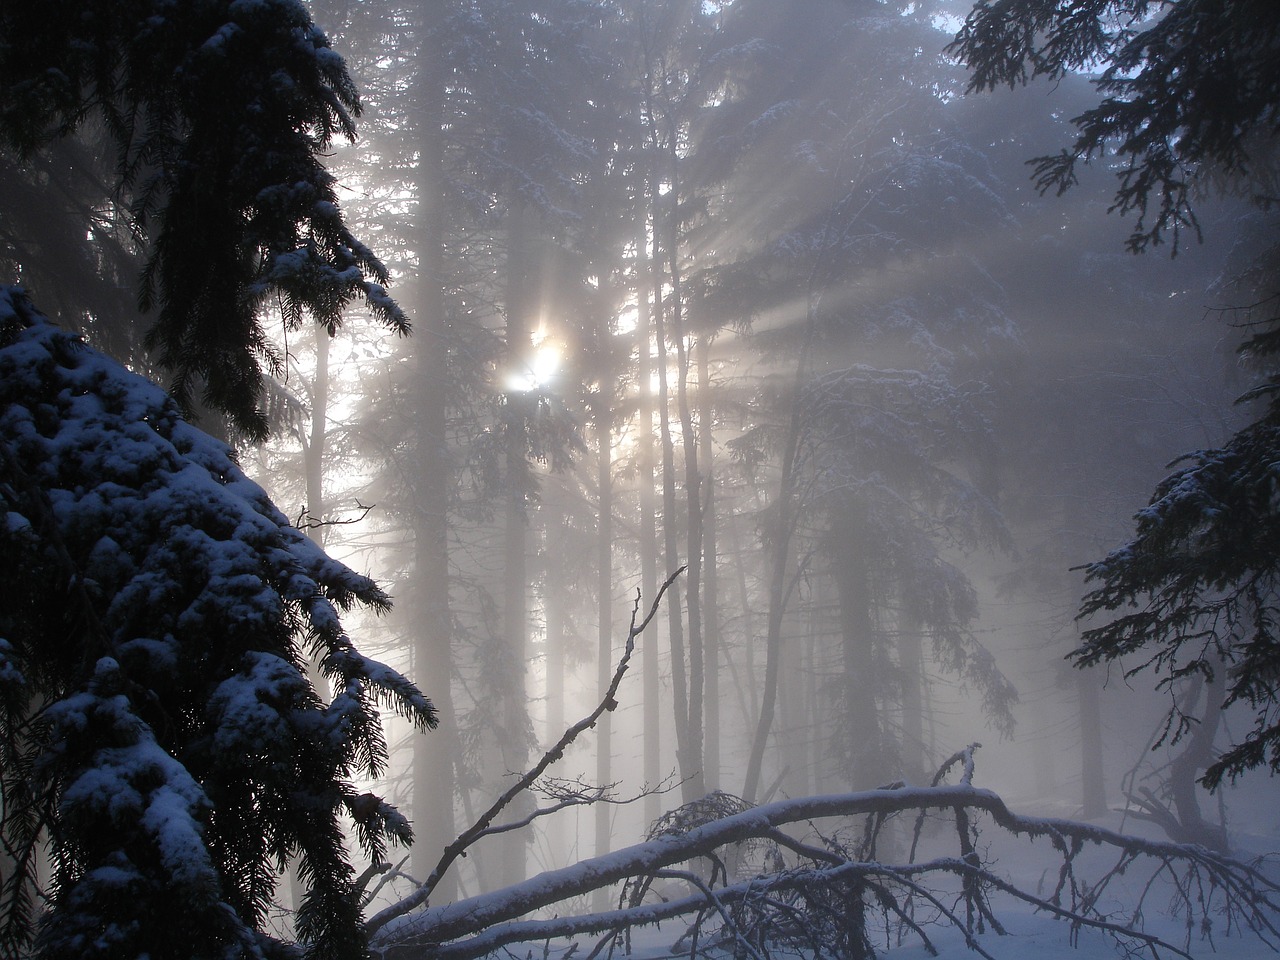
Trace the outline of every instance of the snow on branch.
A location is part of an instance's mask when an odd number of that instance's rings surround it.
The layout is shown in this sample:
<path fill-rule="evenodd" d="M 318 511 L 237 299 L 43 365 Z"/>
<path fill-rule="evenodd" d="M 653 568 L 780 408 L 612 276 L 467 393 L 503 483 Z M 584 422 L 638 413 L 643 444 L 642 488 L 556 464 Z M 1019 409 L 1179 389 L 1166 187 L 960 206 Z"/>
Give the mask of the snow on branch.
<path fill-rule="evenodd" d="M 636 927 L 682 917 L 689 918 L 685 938 L 722 939 L 727 948 L 751 944 L 746 956 L 784 946 L 813 948 L 818 956 L 859 956 L 873 926 L 917 937 L 928 951 L 935 949 L 924 927 L 941 923 L 959 928 L 970 948 L 988 957 L 976 935 L 988 931 L 1004 934 L 991 899 L 997 895 L 1020 901 L 1067 922 L 1071 930 L 1094 929 L 1156 955 L 1187 956 L 1194 919 L 1207 926 L 1221 911 L 1233 931 L 1246 929 L 1265 939 L 1276 937 L 1280 887 L 1254 866 L 1198 847 L 1128 836 L 1091 824 L 1014 814 L 995 793 L 972 786 L 973 747 L 953 756 L 943 768 L 959 767 L 962 783 L 914 787 L 901 785 L 860 792 L 785 800 L 754 807 L 536 876 L 507 888 L 450 904 L 403 912 L 383 923 L 373 942 L 374 953 L 386 960 L 471 960 L 504 945 L 594 934 L 613 938 Z M 1030 892 L 1000 875 L 978 853 L 978 823 L 984 819 L 1022 841 L 1049 840 L 1058 875 L 1048 892 Z M 1179 946 L 1141 928 L 1142 902 L 1156 890 L 1161 875 L 1172 882 L 1172 899 L 1185 916 L 1188 942 Z M 1098 904 L 1117 876 L 1146 867 L 1151 876 L 1127 922 L 1108 913 Z M 629 882 L 618 908 L 582 916 L 559 916 L 565 902 L 619 882 Z M 722 865 L 741 861 L 733 849 L 761 841 L 774 845 L 762 868 L 743 876 L 726 876 Z M 880 863 L 874 849 L 890 828 L 912 835 L 907 863 Z M 687 894 L 652 903 L 627 893 L 652 890 L 652 878 L 685 878 Z M 951 826 L 956 849 L 916 859 L 918 849 L 937 848 L 939 812 Z M 837 838 L 860 818 L 866 818 L 860 843 L 850 847 Z M 712 857 L 712 876 L 689 880 L 690 863 Z M 826 824 L 811 842 L 793 835 Z M 1097 878 L 1085 879 L 1085 860 Z M 1105 856 L 1102 866 L 1086 849 Z"/>
<path fill-rule="evenodd" d="M 305 889 L 297 914 L 297 933 L 321 955 L 362 955 L 364 936 L 344 830 L 349 826 L 366 855 L 381 861 L 388 842 L 409 842 L 409 822 L 379 796 L 358 793 L 354 778 L 378 776 L 388 756 L 377 703 L 388 703 L 422 729 L 435 724 L 434 707 L 406 677 L 359 652 L 342 627 L 341 612 L 357 604 L 382 611 L 390 602 L 378 585 L 325 555 L 239 467 L 227 447 L 187 423 L 165 392 L 47 321 L 18 288 L 0 285 L 0 582 L 6 585 L 0 615 L 0 856 L 10 867 L 0 879 L 0 955 L 26 956 L 39 924 L 44 953 L 83 956 L 103 929 L 119 930 L 111 955 L 158 955 L 177 942 L 202 943 L 207 954 L 276 955 L 264 918 L 283 862 L 296 861 Z M 332 688 L 314 684 L 303 664 L 316 657 Z M 47 840 L 52 868 L 47 891 L 36 853 Z"/>

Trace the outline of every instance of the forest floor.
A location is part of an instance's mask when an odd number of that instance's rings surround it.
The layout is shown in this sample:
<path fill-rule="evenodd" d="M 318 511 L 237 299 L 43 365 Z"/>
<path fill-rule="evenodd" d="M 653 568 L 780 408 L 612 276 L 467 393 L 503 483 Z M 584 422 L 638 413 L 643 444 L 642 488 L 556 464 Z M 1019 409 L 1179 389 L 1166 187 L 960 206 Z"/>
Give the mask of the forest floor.
<path fill-rule="evenodd" d="M 1228 928 L 1227 918 L 1211 898 L 1208 913 L 1212 921 L 1206 932 L 1197 921 L 1189 936 L 1185 912 L 1170 910 L 1172 888 L 1164 875 L 1148 886 L 1153 871 L 1135 866 L 1110 882 L 1104 896 L 1112 902 L 1108 910 L 1116 923 L 1130 922 L 1145 890 L 1141 927 L 1197 959 L 1218 958 L 1229 960 L 1274 960 L 1280 953 L 1280 938 L 1270 937 L 1272 946 L 1247 929 Z M 1007 934 L 1002 936 L 989 930 L 978 937 L 982 949 L 995 960 L 1107 960 L 1155 956 L 1149 948 L 1130 941 L 1123 944 L 1102 930 L 1072 930 L 1070 924 L 998 893 L 993 899 L 993 907 Z M 1044 855 L 1043 843 L 1029 845 L 1023 840 L 996 836 L 989 830 L 993 842 L 986 855 L 994 870 L 1028 892 L 1043 891 L 1056 881 L 1056 870 Z M 1247 862 L 1258 858 L 1270 865 L 1263 871 L 1274 880 L 1280 879 L 1280 832 L 1270 836 L 1233 834 L 1234 856 Z M 928 932 L 943 959 L 981 956 L 967 948 L 960 930 L 936 927 Z M 1115 814 L 1096 822 L 1119 832 L 1166 840 L 1159 829 Z M 931 955 L 916 937 L 895 948 L 876 947 L 880 960 L 925 960 Z M 1087 858 L 1081 875 L 1093 878 L 1114 862 L 1115 856 Z M 1160 947 L 1158 957 L 1178 956 Z M 1207 896 L 1216 897 L 1217 891 L 1205 890 Z M 1028 809 L 1019 803 L 1014 809 Z"/>

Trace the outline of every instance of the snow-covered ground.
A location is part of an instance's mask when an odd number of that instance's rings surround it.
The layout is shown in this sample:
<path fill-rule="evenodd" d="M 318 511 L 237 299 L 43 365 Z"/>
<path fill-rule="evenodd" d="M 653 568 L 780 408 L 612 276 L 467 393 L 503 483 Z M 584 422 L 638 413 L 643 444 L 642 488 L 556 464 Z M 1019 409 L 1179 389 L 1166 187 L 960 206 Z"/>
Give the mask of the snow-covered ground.
<path fill-rule="evenodd" d="M 1216 957 L 1231 960 L 1260 960 L 1277 957 L 1277 951 L 1249 930 L 1230 929 L 1222 911 L 1221 891 L 1206 889 L 1210 926 L 1203 931 L 1198 916 L 1189 939 L 1185 910 L 1171 911 L 1173 892 L 1167 873 L 1152 878 L 1156 866 L 1138 861 L 1108 883 L 1102 904 L 1117 923 L 1128 923 L 1145 892 L 1141 928 L 1196 958 Z M 1152 948 L 1130 941 L 1118 942 L 1116 938 L 1100 930 L 1073 930 L 1068 922 L 1050 916 L 1012 898 L 996 894 L 991 903 L 1007 934 L 1002 936 L 989 930 L 977 937 L 981 949 L 997 960 L 1114 960 L 1118 957 L 1153 957 Z M 1030 845 L 1021 839 L 998 835 L 990 826 L 983 833 L 992 840 L 985 856 L 994 872 L 1013 881 L 1018 887 L 1033 893 L 1053 884 L 1057 870 L 1042 841 Z M 1249 862 L 1261 856 L 1268 865 L 1265 872 L 1273 881 L 1280 880 L 1280 861 L 1273 852 L 1280 849 L 1280 836 L 1232 836 L 1236 857 Z M 928 931 L 942 958 L 980 956 L 966 947 L 961 931 L 936 927 Z M 1159 840 L 1167 839 L 1157 828 L 1114 814 L 1096 823 L 1112 830 Z M 883 960 L 925 960 L 931 954 L 916 938 L 898 947 L 877 950 Z M 1080 875 L 1095 879 L 1116 862 L 1116 854 L 1085 850 Z M 1160 947 L 1159 956 L 1177 956 Z M 1280 946 L 1280 938 L 1269 936 L 1270 941 Z"/>

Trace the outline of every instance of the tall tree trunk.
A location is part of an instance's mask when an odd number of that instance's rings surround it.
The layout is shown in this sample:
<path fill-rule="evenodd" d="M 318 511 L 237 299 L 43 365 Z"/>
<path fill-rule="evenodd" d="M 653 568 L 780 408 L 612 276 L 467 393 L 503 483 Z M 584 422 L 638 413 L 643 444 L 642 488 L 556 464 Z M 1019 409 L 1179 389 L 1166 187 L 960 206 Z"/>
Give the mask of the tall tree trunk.
<path fill-rule="evenodd" d="M 543 603 L 545 616 L 545 668 L 546 734 L 549 743 L 554 743 L 566 728 L 565 686 L 566 666 L 566 637 L 565 606 L 567 591 L 571 588 L 555 560 L 567 549 L 562 503 L 552 503 L 551 515 L 555 518 L 545 526 L 545 553 L 547 557 Z M 544 832 L 549 855 L 547 867 L 553 869 L 567 865 L 564 818 L 553 816 L 544 821 Z M 555 501 L 563 501 L 566 493 L 558 484 L 553 487 Z"/>
<path fill-rule="evenodd" d="M 841 697 L 839 722 L 834 725 L 843 741 L 840 748 L 847 761 L 846 774 L 849 786 L 855 789 L 871 788 L 885 782 L 883 739 L 876 704 L 876 692 L 880 682 L 875 671 L 875 631 L 873 615 L 872 572 L 866 549 L 863 521 L 855 504 L 841 510 L 833 522 L 831 556 L 838 598 L 841 639 Z"/>
<path fill-rule="evenodd" d="M 730 552 L 728 566 L 735 571 L 736 601 L 742 626 L 739 635 L 749 638 L 754 627 L 756 615 L 752 603 L 752 596 L 747 583 L 747 556 L 744 551 L 738 518 L 730 513 L 725 528 Z M 749 642 L 744 644 L 739 666 L 735 667 L 735 659 L 727 648 L 722 646 L 724 662 L 731 672 L 737 696 L 744 729 L 754 728 L 758 721 L 760 693 L 757 683 L 753 652 Z"/>
<path fill-rule="evenodd" d="M 331 338 L 327 330 L 319 323 L 311 326 L 315 353 L 315 368 L 310 397 L 311 417 L 308 431 L 303 443 L 303 462 L 307 516 L 322 521 L 327 512 L 324 488 L 324 471 L 326 451 L 329 392 L 329 365 Z M 288 878 L 293 907 L 296 913 L 308 888 L 298 873 L 298 864 L 296 860 L 289 865 Z M 313 687 L 327 700 L 331 692 L 313 657 L 307 664 L 307 672 Z M 307 537 L 321 547 L 325 545 L 327 526 L 311 526 L 306 529 Z"/>
<path fill-rule="evenodd" d="M 509 773 L 521 774 L 528 767 L 530 726 L 527 705 L 527 557 L 528 523 L 526 490 L 529 482 L 526 421 L 528 393 L 507 387 L 505 467 L 507 488 L 504 521 L 504 550 L 502 619 L 504 643 L 500 698 L 501 714 L 498 749 L 502 769 L 497 771 L 499 793 Z M 508 367 L 513 374 L 525 370 L 531 345 L 528 309 L 529 214 L 522 201 L 514 197 L 508 213 L 506 307 L 506 346 Z M 525 879 L 527 830 L 513 830 L 502 835 L 501 863 L 495 879 L 504 886 Z M 517 818 L 527 811 L 517 803 L 511 817 Z"/>
<path fill-rule="evenodd" d="M 900 616 L 897 643 L 899 670 L 901 681 L 901 743 L 902 773 L 908 783 L 926 784 L 926 747 L 924 738 L 925 694 L 924 662 L 921 623 L 909 610 L 904 610 Z"/>
<path fill-rule="evenodd" d="M 823 672 L 819 666 L 819 643 L 821 635 L 820 623 L 817 616 L 809 616 L 801 665 L 803 685 L 803 710 L 801 714 L 803 727 L 801 759 L 807 766 L 804 776 L 799 780 L 799 786 L 792 788 L 794 793 L 801 795 L 814 795 L 825 791 L 829 788 L 822 780 L 829 765 L 821 762 L 822 748 L 819 735 L 825 724 L 826 713 L 822 704 L 822 682 Z M 821 582 L 814 588 L 817 594 L 831 586 Z M 820 605 L 819 595 L 815 595 L 812 601 L 814 608 Z"/>
<path fill-rule="evenodd" d="M 1224 824 L 1210 824 L 1203 816 L 1198 800 L 1200 787 L 1197 778 L 1216 759 L 1213 747 L 1221 719 L 1223 702 L 1221 678 L 1226 677 L 1227 665 L 1221 658 L 1214 657 L 1213 664 L 1215 683 L 1198 674 L 1193 676 L 1181 709 L 1190 717 L 1199 713 L 1198 721 L 1184 739 L 1184 750 L 1171 762 L 1168 782 L 1171 800 L 1184 836 L 1171 837 L 1180 842 L 1199 844 L 1222 853 L 1228 852 L 1229 847 Z"/>
<path fill-rule="evenodd" d="M 653 432 L 654 400 L 651 385 L 653 366 L 651 355 L 652 326 L 649 305 L 650 266 L 647 255 L 649 240 L 644 199 L 641 195 L 639 206 L 642 212 L 636 250 L 638 391 L 637 459 L 640 515 L 641 590 L 646 603 L 651 602 L 657 591 L 657 549 L 654 477 L 654 437 Z M 659 662 L 657 636 L 644 636 L 640 639 L 642 662 L 643 711 L 643 770 L 646 786 L 656 786 L 661 779 L 661 715 Z M 660 795 L 650 791 L 644 799 L 644 817 L 647 824 L 653 824 L 661 814 Z"/>
<path fill-rule="evenodd" d="M 793 420 L 784 456 L 777 500 L 768 538 L 769 574 L 768 610 L 765 643 L 765 677 L 760 699 L 759 715 L 749 755 L 742 796 L 747 802 L 754 802 L 759 788 L 764 755 L 773 723 L 778 696 L 782 652 L 781 631 L 787 597 L 786 580 L 790 564 L 790 543 L 793 530 L 793 498 L 795 443 L 799 428 L 798 415 Z"/>
<path fill-rule="evenodd" d="M 676 153 L 672 142 L 669 235 L 667 252 L 671 300 L 671 333 L 677 356 L 677 408 L 681 426 L 686 510 L 686 587 L 688 630 L 688 702 L 685 743 L 681 772 L 684 782 L 682 794 L 686 802 L 706 796 L 706 787 L 703 752 L 704 668 L 701 598 L 703 556 L 703 530 L 701 486 L 698 464 L 698 447 L 688 389 L 689 361 L 684 323 L 679 256 L 680 237 L 678 204 L 679 186 Z"/>
<path fill-rule="evenodd" d="M 789 397 L 788 429 L 785 437 L 778 492 L 767 537 L 769 576 L 768 608 L 765 645 L 765 674 L 758 719 L 750 750 L 742 795 L 749 802 L 754 802 L 759 789 L 764 755 L 772 726 L 777 701 L 782 651 L 782 625 L 788 594 L 786 580 L 790 565 L 791 543 L 795 520 L 795 469 L 803 423 L 801 391 L 815 326 L 813 304 L 809 308 L 805 341 L 798 358 Z"/>
<path fill-rule="evenodd" d="M 1083 819 L 1092 819 L 1105 815 L 1107 810 L 1104 780 L 1103 747 L 1101 716 L 1100 679 L 1094 671 L 1078 670 L 1075 679 L 1081 736 L 1081 771 Z"/>
<path fill-rule="evenodd" d="M 1177 741 L 1181 748 L 1168 765 L 1166 773 L 1158 789 L 1134 784 L 1135 769 L 1125 781 L 1130 811 L 1135 818 L 1156 823 L 1173 842 L 1199 845 L 1223 854 L 1230 852 L 1224 817 L 1216 825 L 1205 819 L 1200 808 L 1198 776 L 1215 760 L 1214 743 L 1222 717 L 1223 708 L 1221 687 L 1199 674 L 1193 674 L 1177 696 L 1177 711 L 1181 715 L 1195 719 L 1194 725 Z M 1212 663 L 1215 680 L 1222 676 L 1226 666 L 1222 659 L 1215 657 Z M 1148 751 L 1163 734 L 1158 733 L 1147 746 Z"/>
<path fill-rule="evenodd" d="M 418 80 L 418 139 L 420 154 L 416 180 L 420 260 L 415 344 L 416 428 L 416 495 L 413 507 L 414 590 L 409 592 L 413 627 L 412 677 L 431 698 L 441 719 L 437 731 L 413 738 L 412 805 L 415 839 L 411 857 L 412 875 L 423 881 L 445 846 L 455 838 L 455 765 L 458 761 L 456 716 L 452 697 L 453 645 L 448 546 L 450 494 L 452 475 L 447 436 L 448 348 L 451 336 L 444 298 L 446 217 L 443 136 L 445 89 L 443 59 L 429 13 L 424 12 L 423 37 Z M 435 889 L 435 898 L 447 902 L 455 897 L 456 877 L 446 875 Z"/>
<path fill-rule="evenodd" d="M 720 667 L 721 655 L 721 638 L 718 607 L 717 530 L 715 493 L 713 425 L 714 410 L 710 376 L 710 337 L 702 336 L 697 342 L 698 389 L 700 432 L 699 440 L 703 488 L 700 513 L 702 517 L 702 563 L 704 643 L 704 698 L 705 732 L 704 761 L 706 789 L 715 790 L 720 788 L 721 744 Z"/>
<path fill-rule="evenodd" d="M 1101 817 L 1107 812 L 1104 772 L 1101 712 L 1101 678 L 1098 671 L 1074 670 L 1074 692 L 1081 739 L 1080 758 L 1082 816 L 1086 819 Z M 1078 531 L 1087 529 L 1078 499 L 1069 495 L 1059 499 L 1060 522 L 1064 537 L 1071 537 Z M 1069 609 L 1075 606 L 1080 595 L 1081 586 L 1078 581 L 1072 580 L 1063 585 L 1069 590 L 1065 598 Z"/>
<path fill-rule="evenodd" d="M 597 544 L 598 600 L 597 701 L 606 699 L 613 673 L 612 628 L 612 594 L 613 590 L 612 539 L 611 410 L 607 396 L 608 378 L 602 378 L 600 390 L 596 396 L 595 424 L 597 444 L 598 529 Z M 612 710 L 607 710 L 597 722 L 596 783 L 602 786 L 612 782 Z M 595 855 L 600 856 L 610 850 L 612 805 L 598 802 L 595 806 Z M 609 888 L 600 888 L 593 896 L 595 910 L 605 910 L 609 897 Z M 602 342 L 607 335 L 607 321 L 603 321 Z"/>
<path fill-rule="evenodd" d="M 662 296 L 662 271 L 655 268 L 652 278 L 655 292 L 654 325 L 658 357 L 657 362 L 658 386 L 657 407 L 662 457 L 662 486 L 663 526 L 666 568 L 670 571 L 680 566 L 678 541 L 674 454 L 669 415 L 668 364 L 669 359 Z M 682 800 L 687 803 L 702 796 L 693 790 L 689 750 L 689 712 L 683 620 L 679 586 L 677 581 L 669 591 L 668 604 L 669 637 L 675 728 L 677 763 L 682 782 Z"/>
<path fill-rule="evenodd" d="M 331 338 L 327 330 L 320 324 L 314 324 L 313 329 L 313 340 L 316 358 L 314 379 L 311 394 L 311 419 L 304 451 L 304 461 L 307 511 L 310 516 L 317 519 L 323 519 L 327 512 L 323 483 L 327 433 L 327 419 L 329 400 L 329 367 Z M 308 532 L 317 543 L 323 544 L 325 527 L 311 528 Z"/>

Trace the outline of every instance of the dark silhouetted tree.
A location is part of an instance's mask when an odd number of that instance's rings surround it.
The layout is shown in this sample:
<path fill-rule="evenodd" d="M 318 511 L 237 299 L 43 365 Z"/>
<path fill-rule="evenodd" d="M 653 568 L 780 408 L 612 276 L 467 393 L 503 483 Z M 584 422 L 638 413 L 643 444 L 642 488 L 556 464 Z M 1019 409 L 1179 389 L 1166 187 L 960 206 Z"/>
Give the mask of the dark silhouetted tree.
<path fill-rule="evenodd" d="M 1034 161 L 1037 180 L 1043 189 L 1066 190 L 1076 182 L 1078 164 L 1105 158 L 1116 168 L 1115 210 L 1138 215 L 1129 244 L 1136 251 L 1172 236 L 1175 246 L 1181 228 L 1197 225 L 1191 203 L 1196 185 L 1224 175 L 1248 176 L 1273 162 L 1275 134 L 1280 130 L 1280 65 L 1274 53 L 1280 40 L 1280 7 L 1261 0 L 1169 0 L 1154 17 L 1149 0 L 1097 0 L 1083 5 L 1072 0 L 982 0 L 974 6 L 949 49 L 973 70 L 969 89 L 989 90 L 1002 85 L 1016 86 L 1042 76 L 1053 80 L 1102 67 L 1093 81 L 1102 100 L 1072 119 L 1079 136 L 1069 148 Z M 1261 195 L 1271 202 L 1278 198 L 1272 190 Z"/>
<path fill-rule="evenodd" d="M 296 860 L 304 892 L 295 927 L 309 957 L 355 959 L 365 954 L 356 876 L 346 844 L 347 823 L 367 856 L 380 860 L 388 840 L 409 841 L 409 824 L 390 806 L 352 781 L 381 774 L 387 757 L 376 705 L 385 701 L 422 728 L 436 722 L 431 704 L 404 677 L 359 653 L 342 630 L 338 612 L 358 603 L 382 611 L 389 600 L 374 583 L 330 559 L 274 507 L 263 490 L 243 475 L 225 446 L 184 422 L 177 406 L 162 390 L 48 323 L 15 288 L 0 288 L 0 501 L 7 517 L 0 531 L 0 798 L 0 831 L 6 863 L 0 890 L 0 932 L 4 954 L 46 957 L 255 957 L 284 954 L 267 929 L 267 915 L 283 865 Z M 36 866 L 46 851 L 52 864 L 52 885 L 41 891 Z M 313 687 L 306 664 L 314 659 L 334 693 Z"/>
<path fill-rule="evenodd" d="M 1277 196 L 1274 167 L 1280 120 L 1280 67 L 1274 55 L 1280 32 L 1280 9 L 1264 2 L 1184 0 L 1168 3 L 1156 18 L 1143 0 L 1089 4 L 1001 0 L 976 4 L 950 48 L 973 69 L 971 89 L 986 89 L 1103 66 L 1094 82 L 1103 99 L 1074 119 L 1078 139 L 1063 153 L 1034 161 L 1040 187 L 1064 190 L 1076 183 L 1076 166 L 1096 158 L 1119 167 L 1113 209 L 1139 216 L 1128 245 L 1137 251 L 1171 237 L 1198 222 L 1191 206 L 1197 188 L 1216 187 L 1248 196 L 1267 209 Z M 1165 479 L 1137 518 L 1133 540 L 1084 569 L 1095 586 L 1083 601 L 1081 617 L 1122 610 L 1115 620 L 1087 631 L 1072 657 L 1081 667 L 1134 655 L 1129 675 L 1151 668 L 1161 676 L 1161 687 L 1198 677 L 1210 682 L 1213 691 L 1195 698 L 1205 717 L 1187 716 L 1178 697 L 1168 715 L 1165 740 L 1176 741 L 1228 705 L 1247 704 L 1254 712 L 1253 730 L 1208 764 L 1200 781 L 1211 788 L 1256 766 L 1280 771 L 1280 710 L 1277 706 L 1280 638 L 1275 625 L 1277 598 L 1277 500 L 1273 466 L 1280 448 L 1280 385 L 1273 359 L 1277 351 L 1277 251 L 1272 230 L 1241 277 L 1252 333 L 1241 349 L 1258 361 L 1262 382 L 1242 398 L 1263 408 L 1257 419 L 1217 448 L 1197 451 L 1182 459 L 1188 464 Z"/>
<path fill-rule="evenodd" d="M 0 142 L 28 159 L 46 143 L 95 121 L 101 123 L 114 150 L 115 178 L 103 186 L 102 204 L 118 199 L 117 189 L 128 189 L 127 224 L 147 246 L 147 264 L 141 275 L 141 306 L 157 310 L 146 340 L 172 374 L 173 395 L 189 410 L 196 401 L 227 414 L 235 427 L 254 439 L 265 436 L 268 424 L 259 408 L 264 372 L 280 363 L 261 325 L 267 309 L 278 305 L 288 326 L 296 329 L 307 315 L 333 331 L 350 301 L 361 299 L 391 328 L 406 333 L 409 323 L 383 287 L 387 277 L 381 262 L 349 229 L 338 207 L 335 181 L 321 161 L 334 137 L 352 138 L 360 101 L 347 69 L 301 3 L 289 0 L 249 4 L 216 0 L 173 6 L 164 3 L 100 4 L 71 0 L 51 8 L 9 3 L 0 8 L 0 35 L 23 40 L 0 45 Z"/>

